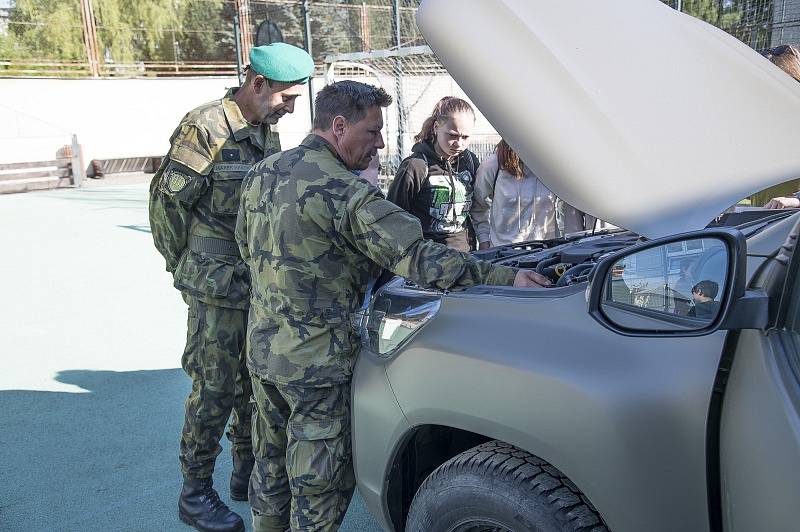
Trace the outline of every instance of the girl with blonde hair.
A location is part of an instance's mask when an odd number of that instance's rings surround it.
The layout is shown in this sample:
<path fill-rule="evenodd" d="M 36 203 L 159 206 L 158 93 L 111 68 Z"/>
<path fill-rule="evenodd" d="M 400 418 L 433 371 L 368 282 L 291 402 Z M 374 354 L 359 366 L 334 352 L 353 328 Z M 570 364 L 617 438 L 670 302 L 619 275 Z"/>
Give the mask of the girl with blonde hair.
<path fill-rule="evenodd" d="M 470 251 L 471 245 L 468 228 L 475 176 L 478 166 L 477 157 L 468 148 L 476 116 L 471 105 L 462 99 L 450 96 L 440 99 L 416 136 L 411 155 L 402 161 L 388 191 L 387 198 L 421 220 L 424 237 L 461 251 Z"/>

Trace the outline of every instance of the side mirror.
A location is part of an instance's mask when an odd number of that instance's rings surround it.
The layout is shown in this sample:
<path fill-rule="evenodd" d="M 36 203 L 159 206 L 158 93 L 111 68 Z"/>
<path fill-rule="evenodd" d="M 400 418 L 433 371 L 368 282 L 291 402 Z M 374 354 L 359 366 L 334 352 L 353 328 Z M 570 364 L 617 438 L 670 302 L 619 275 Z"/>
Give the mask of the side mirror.
<path fill-rule="evenodd" d="M 630 336 L 700 336 L 720 329 L 765 328 L 768 316 L 768 297 L 760 292 L 745 292 L 746 240 L 738 230 L 719 228 L 683 234 L 651 241 L 608 256 L 598 263 L 588 290 L 589 313 L 606 327 L 618 333 Z"/>

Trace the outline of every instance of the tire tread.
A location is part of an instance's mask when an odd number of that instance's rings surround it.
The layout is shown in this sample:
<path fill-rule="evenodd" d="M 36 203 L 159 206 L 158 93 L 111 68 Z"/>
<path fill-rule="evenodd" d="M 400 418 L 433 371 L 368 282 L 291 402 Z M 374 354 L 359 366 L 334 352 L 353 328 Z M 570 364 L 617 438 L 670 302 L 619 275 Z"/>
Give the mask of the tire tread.
<path fill-rule="evenodd" d="M 463 452 L 444 463 L 428 476 L 419 488 L 418 493 L 422 492 L 441 477 L 471 471 L 479 471 L 484 474 L 502 477 L 524 489 L 531 491 L 545 502 L 552 516 L 563 525 L 564 532 L 608 532 L 608 529 L 598 512 L 576 485 L 549 463 L 529 453 L 511 445 L 497 440 L 493 440 Z"/>

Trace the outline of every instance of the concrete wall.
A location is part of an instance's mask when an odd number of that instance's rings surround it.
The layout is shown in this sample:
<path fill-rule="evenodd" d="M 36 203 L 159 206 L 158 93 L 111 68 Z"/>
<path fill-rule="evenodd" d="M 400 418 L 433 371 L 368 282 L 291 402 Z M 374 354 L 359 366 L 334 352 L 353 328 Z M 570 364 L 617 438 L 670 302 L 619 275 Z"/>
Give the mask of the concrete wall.
<path fill-rule="evenodd" d="M 195 79 L 64 80 L 44 79 L 0 79 L 0 163 L 46 160 L 54 158 L 58 149 L 70 143 L 71 134 L 77 134 L 87 163 L 92 159 L 161 155 L 167 152 L 171 133 L 185 113 L 197 105 L 222 97 L 227 87 L 236 85 L 236 78 L 199 78 Z M 308 96 L 303 96 L 297 100 L 295 114 L 285 116 L 278 126 L 284 147 L 296 145 L 310 129 Z"/>
<path fill-rule="evenodd" d="M 0 164 L 54 159 L 58 149 L 70 144 L 71 133 L 77 134 L 87 166 L 91 159 L 100 159 L 165 155 L 169 147 L 168 139 L 184 114 L 200 104 L 222 97 L 228 87 L 236 85 L 236 78 L 198 78 L 194 79 L 59 80 L 53 79 L 0 79 Z M 408 76 L 404 79 L 403 90 L 409 114 L 404 150 L 406 154 L 410 151 L 413 137 L 438 100 L 447 94 L 468 99 L 451 77 L 446 76 Z M 298 144 L 310 129 L 309 99 L 306 93 L 297 100 L 294 114 L 284 116 L 278 125 L 283 147 L 287 149 Z M 393 104 L 385 115 L 386 125 L 384 132 L 387 143 L 387 154 L 397 155 L 397 107 Z M 473 137 L 477 143 L 482 139 L 494 143 L 496 132 L 478 110 Z M 383 86 L 390 94 L 395 95 L 394 78 L 363 78 L 351 78 Z M 324 87 L 324 79 L 314 79 L 315 92 Z"/>

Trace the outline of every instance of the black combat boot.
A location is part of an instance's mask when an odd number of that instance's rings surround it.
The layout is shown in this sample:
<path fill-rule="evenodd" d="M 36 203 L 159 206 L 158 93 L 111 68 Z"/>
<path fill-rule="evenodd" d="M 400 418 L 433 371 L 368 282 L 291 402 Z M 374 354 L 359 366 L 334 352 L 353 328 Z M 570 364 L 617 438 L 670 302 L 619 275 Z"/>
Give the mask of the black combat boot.
<path fill-rule="evenodd" d="M 254 466 L 254 459 L 251 454 L 249 459 L 243 460 L 234 453 L 233 456 L 233 467 L 230 482 L 230 495 L 232 500 L 239 501 L 248 501 L 248 487 L 251 472 Z"/>
<path fill-rule="evenodd" d="M 244 532 L 245 528 L 242 518 L 227 507 L 220 499 L 213 487 L 211 479 L 200 479 L 194 480 L 184 479 L 183 486 L 178 505 L 180 519 L 191 526 L 202 532 Z"/>

